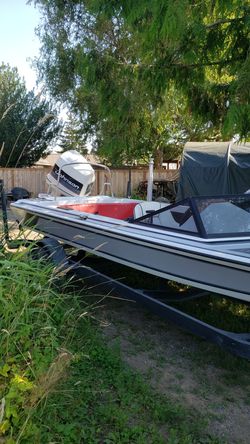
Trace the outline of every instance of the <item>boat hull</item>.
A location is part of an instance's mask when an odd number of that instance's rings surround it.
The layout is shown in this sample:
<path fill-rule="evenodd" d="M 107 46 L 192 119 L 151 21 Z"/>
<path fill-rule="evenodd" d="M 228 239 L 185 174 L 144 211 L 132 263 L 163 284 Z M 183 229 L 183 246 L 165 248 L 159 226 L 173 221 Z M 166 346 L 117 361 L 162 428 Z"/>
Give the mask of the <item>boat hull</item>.
<path fill-rule="evenodd" d="M 183 244 L 177 239 L 170 242 L 161 240 L 159 236 L 152 237 L 150 231 L 142 236 L 141 230 L 128 223 L 114 221 L 104 222 L 97 218 L 82 215 L 78 217 L 55 211 L 48 211 L 48 214 L 41 214 L 37 209 L 31 213 L 25 213 L 25 220 L 33 223 L 36 230 L 65 243 L 102 257 L 128 266 L 132 268 L 184 284 L 190 285 L 216 293 L 222 294 L 243 301 L 250 302 L 250 269 L 249 262 L 233 261 L 225 258 L 226 255 L 215 255 L 211 249 L 209 253 L 197 245 L 194 249 L 191 244 Z"/>

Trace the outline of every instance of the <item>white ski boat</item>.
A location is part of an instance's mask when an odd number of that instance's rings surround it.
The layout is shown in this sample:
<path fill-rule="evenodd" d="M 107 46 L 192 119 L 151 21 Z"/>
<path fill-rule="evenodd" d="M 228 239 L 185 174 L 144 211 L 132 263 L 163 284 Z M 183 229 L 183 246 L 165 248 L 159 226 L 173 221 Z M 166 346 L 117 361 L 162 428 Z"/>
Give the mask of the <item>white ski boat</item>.
<path fill-rule="evenodd" d="M 85 196 L 59 197 L 44 196 L 36 199 L 23 199 L 11 204 L 11 209 L 21 223 L 63 243 L 144 272 L 244 301 L 250 303 L 250 194 L 215 197 L 199 197 L 186 199 L 175 204 L 168 205 L 160 202 L 146 202 L 130 199 L 121 199 L 110 196 L 101 196 L 89 197 Z"/>

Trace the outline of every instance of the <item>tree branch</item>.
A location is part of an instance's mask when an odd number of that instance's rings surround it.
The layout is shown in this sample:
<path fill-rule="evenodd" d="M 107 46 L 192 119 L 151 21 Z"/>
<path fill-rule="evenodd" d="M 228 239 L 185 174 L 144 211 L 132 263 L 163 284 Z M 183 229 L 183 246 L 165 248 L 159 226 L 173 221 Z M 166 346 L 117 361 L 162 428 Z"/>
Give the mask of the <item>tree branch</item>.
<path fill-rule="evenodd" d="M 182 68 L 197 68 L 205 66 L 211 66 L 228 65 L 237 61 L 242 61 L 244 57 L 236 57 L 232 59 L 219 60 L 217 61 L 199 63 L 187 64 L 175 62 L 169 63 L 168 66 L 161 65 L 161 69 L 169 69 L 174 66 Z M 153 64 L 148 64 L 138 63 L 134 64 L 121 62 L 117 62 L 118 65 L 123 65 L 130 66 L 133 68 L 139 68 L 141 67 L 154 68 L 158 66 Z"/>
<path fill-rule="evenodd" d="M 242 61 L 243 59 L 243 57 L 235 57 L 237 58 L 221 60 L 210 62 L 197 63 L 189 64 L 174 63 L 170 66 L 178 66 L 182 68 L 197 68 L 205 66 L 210 66 L 229 65 L 234 62 L 237 61 Z"/>
<path fill-rule="evenodd" d="M 210 29 L 221 25 L 224 24 L 228 24 L 234 22 L 241 21 L 246 17 L 244 16 L 240 17 L 239 17 L 232 19 L 222 19 L 218 20 L 215 22 L 205 26 L 206 29 Z"/>

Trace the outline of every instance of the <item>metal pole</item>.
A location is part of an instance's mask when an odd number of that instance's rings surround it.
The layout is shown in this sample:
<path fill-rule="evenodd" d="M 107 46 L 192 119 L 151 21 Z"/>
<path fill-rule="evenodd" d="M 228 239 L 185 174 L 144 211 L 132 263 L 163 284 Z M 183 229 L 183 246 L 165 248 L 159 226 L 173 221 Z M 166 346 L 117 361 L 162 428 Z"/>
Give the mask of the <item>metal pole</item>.
<path fill-rule="evenodd" d="M 127 196 L 126 196 L 127 198 L 131 198 L 132 191 L 131 190 L 131 167 L 129 167 L 129 177 L 127 185 Z"/>
<path fill-rule="evenodd" d="M 147 190 L 147 201 L 152 201 L 153 185 L 153 170 L 154 162 L 153 158 L 150 158 L 149 165 L 148 181 Z"/>
<path fill-rule="evenodd" d="M 6 241 L 8 242 L 9 240 L 9 234 L 8 223 L 7 208 L 6 201 L 6 197 L 4 189 L 4 182 L 1 178 L 0 181 L 0 196 L 2 208 L 3 225 L 4 231 L 4 236 Z"/>

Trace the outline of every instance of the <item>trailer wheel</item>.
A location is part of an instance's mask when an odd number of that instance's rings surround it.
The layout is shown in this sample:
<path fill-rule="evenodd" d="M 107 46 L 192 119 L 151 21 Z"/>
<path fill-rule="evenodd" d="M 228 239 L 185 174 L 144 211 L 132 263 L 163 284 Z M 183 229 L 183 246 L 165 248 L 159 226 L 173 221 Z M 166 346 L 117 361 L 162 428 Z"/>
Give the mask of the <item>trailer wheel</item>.
<path fill-rule="evenodd" d="M 31 257 L 36 260 L 44 260 L 48 261 L 55 266 L 59 266 L 61 270 L 66 270 L 69 266 L 69 262 L 63 247 L 58 241 L 54 239 L 49 237 L 45 237 L 44 239 L 38 241 L 31 250 Z"/>

